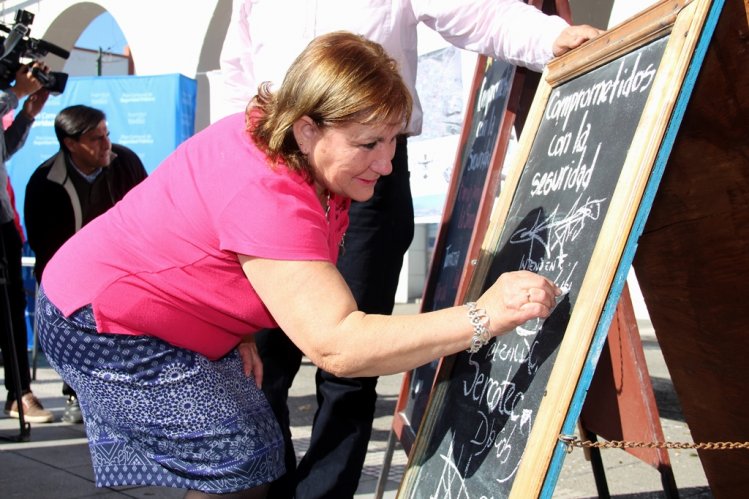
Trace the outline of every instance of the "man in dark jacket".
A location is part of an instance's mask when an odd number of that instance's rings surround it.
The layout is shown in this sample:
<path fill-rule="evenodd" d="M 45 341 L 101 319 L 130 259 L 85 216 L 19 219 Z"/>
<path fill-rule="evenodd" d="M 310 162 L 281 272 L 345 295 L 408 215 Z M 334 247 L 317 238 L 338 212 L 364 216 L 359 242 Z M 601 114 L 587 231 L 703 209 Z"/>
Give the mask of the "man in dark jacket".
<path fill-rule="evenodd" d="M 60 144 L 60 151 L 40 165 L 31 176 L 26 187 L 24 213 L 28 242 L 36 257 L 34 272 L 37 282 L 41 281 L 42 273 L 47 263 L 63 243 L 89 222 L 109 209 L 133 187 L 145 178 L 147 174 L 138 156 L 126 147 L 111 143 L 104 112 L 84 105 L 74 105 L 62 110 L 55 118 L 55 132 Z M 82 419 L 76 395 L 72 388 L 64 383 L 63 394 L 69 396 L 62 420 L 67 422 L 80 423 Z"/>

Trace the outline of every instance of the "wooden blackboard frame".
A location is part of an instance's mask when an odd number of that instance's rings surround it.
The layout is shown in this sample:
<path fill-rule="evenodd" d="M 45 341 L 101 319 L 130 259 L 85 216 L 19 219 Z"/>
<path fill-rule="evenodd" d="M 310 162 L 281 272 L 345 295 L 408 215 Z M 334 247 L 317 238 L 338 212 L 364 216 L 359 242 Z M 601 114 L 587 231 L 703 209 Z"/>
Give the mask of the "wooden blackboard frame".
<path fill-rule="evenodd" d="M 668 39 L 658 70 L 629 148 L 620 177 L 615 189 L 578 294 L 577 305 L 572 312 L 545 390 L 546 394 L 538 410 L 512 485 L 511 497 L 538 497 L 574 393 L 607 298 L 614 305 L 619 298 L 612 286 L 639 207 L 684 79 L 710 8 L 710 0 L 675 1 L 667 0 L 657 4 L 580 48 L 550 64 L 539 87 L 521 139 L 515 162 L 493 212 L 478 264 L 467 294 L 469 299 L 477 297 L 483 289 L 511 205 L 549 99 L 554 88 L 667 35 Z M 433 415 L 440 407 L 455 362 L 445 360 L 441 366 L 425 420 L 399 491 L 399 497 L 410 497 L 410 492 L 419 486 L 419 460 L 430 438 L 435 421 Z"/>

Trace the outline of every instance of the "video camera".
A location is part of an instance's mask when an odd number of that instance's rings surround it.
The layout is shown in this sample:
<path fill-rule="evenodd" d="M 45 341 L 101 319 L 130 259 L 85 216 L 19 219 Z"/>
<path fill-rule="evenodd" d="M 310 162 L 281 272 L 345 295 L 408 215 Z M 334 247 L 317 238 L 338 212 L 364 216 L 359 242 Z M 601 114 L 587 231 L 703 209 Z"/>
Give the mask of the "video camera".
<path fill-rule="evenodd" d="M 34 18 L 33 14 L 24 10 L 17 10 L 14 25 L 10 28 L 0 23 L 0 30 L 8 33 L 7 37 L 0 36 L 2 43 L 0 62 L 0 90 L 6 90 L 15 79 L 17 70 L 22 66 L 20 58 L 27 58 L 33 61 L 42 60 L 49 52 L 64 59 L 69 57 L 69 52 L 51 43 L 29 37 L 30 27 Z M 68 77 L 66 73 L 50 71 L 46 73 L 34 67 L 32 74 L 41 82 L 42 86 L 54 94 L 58 94 L 64 91 Z"/>

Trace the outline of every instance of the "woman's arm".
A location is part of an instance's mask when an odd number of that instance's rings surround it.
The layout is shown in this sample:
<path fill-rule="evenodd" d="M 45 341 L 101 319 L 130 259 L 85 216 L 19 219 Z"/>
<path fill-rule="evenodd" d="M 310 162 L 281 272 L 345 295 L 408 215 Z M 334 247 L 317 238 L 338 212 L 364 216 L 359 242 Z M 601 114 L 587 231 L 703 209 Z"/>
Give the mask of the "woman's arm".
<path fill-rule="evenodd" d="M 348 287 L 335 266 L 328 262 L 270 260 L 239 255 L 239 260 L 248 279 L 281 328 L 312 362 L 324 370 L 344 377 L 385 375 L 409 370 L 441 357 L 466 349 L 470 346 L 474 328 L 469 319 L 466 307 L 453 307 L 438 311 L 414 315 L 386 316 L 360 312 Z M 492 336 L 508 331 L 533 318 L 548 316 L 560 291 L 554 284 L 542 277 L 529 272 L 504 273 L 477 301 L 478 307 L 486 310 L 489 317 L 489 329 Z"/>

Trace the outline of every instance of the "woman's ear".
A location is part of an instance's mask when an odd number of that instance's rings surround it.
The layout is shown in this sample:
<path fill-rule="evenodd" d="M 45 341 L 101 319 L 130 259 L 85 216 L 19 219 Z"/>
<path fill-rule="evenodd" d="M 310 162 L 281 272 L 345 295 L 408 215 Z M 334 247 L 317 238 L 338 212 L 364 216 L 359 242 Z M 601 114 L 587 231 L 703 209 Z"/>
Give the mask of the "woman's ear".
<path fill-rule="evenodd" d="M 295 121 L 292 128 L 295 139 L 301 152 L 305 155 L 309 154 L 318 136 L 319 129 L 316 123 L 308 116 L 304 115 Z"/>

